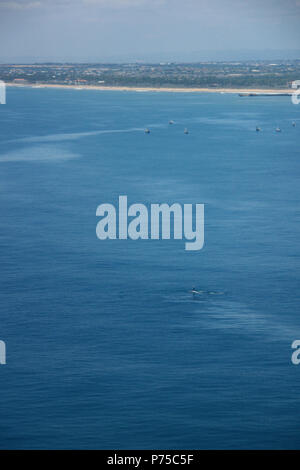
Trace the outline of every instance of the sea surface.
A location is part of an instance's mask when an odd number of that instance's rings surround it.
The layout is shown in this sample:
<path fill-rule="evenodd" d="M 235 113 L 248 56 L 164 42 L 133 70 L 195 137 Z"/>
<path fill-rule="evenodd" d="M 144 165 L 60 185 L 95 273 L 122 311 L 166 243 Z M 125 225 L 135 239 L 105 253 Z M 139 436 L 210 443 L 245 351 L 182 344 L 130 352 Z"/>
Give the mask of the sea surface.
<path fill-rule="evenodd" d="M 291 363 L 292 342 L 300 337 L 300 154 L 300 106 L 293 105 L 289 97 L 242 98 L 235 94 L 148 93 L 26 88 L 8 88 L 7 104 L 0 107 L 0 336 L 7 346 L 7 365 L 0 365 L 0 448 L 7 449 L 300 449 L 300 367 Z M 99 240 L 96 236 L 96 207 L 102 203 L 118 204 L 118 195 L 128 195 L 128 203 L 205 203 L 205 247 L 200 251 L 186 251 L 182 240 Z M 194 286 L 202 293 L 194 298 L 189 291 Z"/>

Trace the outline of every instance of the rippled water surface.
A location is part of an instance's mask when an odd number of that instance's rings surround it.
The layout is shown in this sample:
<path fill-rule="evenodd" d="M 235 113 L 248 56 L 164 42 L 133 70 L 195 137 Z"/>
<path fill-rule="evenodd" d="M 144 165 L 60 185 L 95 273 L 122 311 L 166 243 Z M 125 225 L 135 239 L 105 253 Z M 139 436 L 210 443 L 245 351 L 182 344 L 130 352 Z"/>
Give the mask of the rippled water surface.
<path fill-rule="evenodd" d="M 235 95 L 205 94 L 141 93 L 9 88 L 6 106 L 0 106 L 0 281 L 0 337 L 7 345 L 7 364 L 0 367 L 0 448 L 117 448 L 121 449 L 182 448 L 299 448 L 300 413 L 299 408 L 300 368 L 291 363 L 291 342 L 300 338 L 299 309 L 300 290 L 299 241 L 300 106 L 291 105 L 289 97 L 244 98 Z M 119 195 L 128 195 L 128 203 L 205 203 L 205 248 L 197 252 L 185 252 L 184 241 L 119 240 L 99 241 L 96 237 L 96 207 L 103 202 L 117 204 Z M 201 292 L 193 298 L 190 291 L 193 285 Z M 148 136 L 144 132 L 146 126 L 152 131 Z M 256 124 L 263 132 L 255 133 Z"/>

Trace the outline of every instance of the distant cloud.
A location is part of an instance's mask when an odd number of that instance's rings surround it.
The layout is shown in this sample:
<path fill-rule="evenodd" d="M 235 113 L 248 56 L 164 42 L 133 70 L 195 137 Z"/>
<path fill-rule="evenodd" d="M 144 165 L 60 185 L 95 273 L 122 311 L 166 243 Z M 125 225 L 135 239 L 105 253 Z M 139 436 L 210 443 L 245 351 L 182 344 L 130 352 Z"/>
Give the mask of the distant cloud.
<path fill-rule="evenodd" d="M 109 9 L 147 7 L 153 8 L 168 4 L 177 10 L 180 6 L 184 8 L 192 8 L 197 12 L 200 8 L 203 14 L 211 10 L 216 14 L 220 8 L 224 7 L 224 0 L 185 0 L 182 2 L 179 0 L 0 0 L 0 8 L 14 10 L 25 10 L 43 7 L 69 7 L 73 9 L 80 8 L 81 6 L 88 7 L 96 6 Z M 265 0 L 264 7 L 270 11 L 279 7 L 282 11 L 296 9 L 300 8 L 300 0 L 285 0 L 285 5 L 283 8 L 283 0 Z M 259 0 L 253 0 L 250 2 L 242 0 L 227 0 L 226 8 L 230 9 L 237 8 L 252 8 L 260 13 L 263 8 L 258 8 Z"/>
<path fill-rule="evenodd" d="M 130 61 L 143 60 L 152 61 L 199 60 L 204 57 L 210 58 L 221 57 L 248 57 L 251 51 L 251 57 L 267 57 L 275 55 L 270 50 L 282 51 L 274 56 L 283 56 L 285 51 L 295 50 L 300 43 L 300 0 L 52 0 L 0 0 L 0 39 L 5 48 L 0 53 L 0 60 L 4 62 L 13 61 L 17 62 L 48 61 Z M 228 51 L 243 51 L 236 54 Z M 292 56 L 297 57 L 298 53 L 293 52 Z"/>
<path fill-rule="evenodd" d="M 84 4 L 95 5 L 97 5 L 112 8 L 120 7 L 121 8 L 144 6 L 148 4 L 148 5 L 155 6 L 166 3 L 166 0 L 82 0 Z"/>
<path fill-rule="evenodd" d="M 20 0 L 14 1 L 9 1 L 5 0 L 5 1 L 0 0 L 0 8 L 4 8 L 14 10 L 20 10 L 37 8 L 41 6 L 41 2 L 39 1 L 29 1 L 25 0 L 25 1 Z"/>
<path fill-rule="evenodd" d="M 17 10 L 27 10 L 42 7 L 47 7 L 56 6 L 54 7 L 65 6 L 74 7 L 75 5 L 80 6 L 80 5 L 87 6 L 98 6 L 108 8 L 126 8 L 144 6 L 150 6 L 155 7 L 166 3 L 167 0 L 39 0 L 0 0 L 0 8 L 4 9 Z"/>

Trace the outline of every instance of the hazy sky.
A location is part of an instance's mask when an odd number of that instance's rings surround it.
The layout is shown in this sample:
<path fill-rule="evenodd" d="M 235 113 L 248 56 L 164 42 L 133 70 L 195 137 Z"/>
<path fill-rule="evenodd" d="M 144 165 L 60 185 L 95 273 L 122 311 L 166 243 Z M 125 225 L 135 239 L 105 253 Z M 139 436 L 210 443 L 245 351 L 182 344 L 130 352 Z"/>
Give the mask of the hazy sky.
<path fill-rule="evenodd" d="M 111 60 L 194 60 L 207 59 L 211 52 L 212 59 L 217 54 L 221 59 L 223 53 L 214 51 L 232 51 L 243 50 L 264 51 L 270 49 L 284 51 L 278 54 L 284 55 L 286 50 L 300 50 L 300 0 L 56 0 L 0 0 L 0 19 L 1 61 L 62 60 L 92 60 L 96 61 Z"/>

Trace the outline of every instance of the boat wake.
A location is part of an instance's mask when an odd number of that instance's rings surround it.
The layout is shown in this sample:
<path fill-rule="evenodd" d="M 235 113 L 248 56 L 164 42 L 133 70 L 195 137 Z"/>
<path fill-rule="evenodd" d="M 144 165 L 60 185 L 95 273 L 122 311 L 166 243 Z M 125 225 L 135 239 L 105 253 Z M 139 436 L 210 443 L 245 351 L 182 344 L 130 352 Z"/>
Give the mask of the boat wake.
<path fill-rule="evenodd" d="M 68 133 L 50 134 L 42 136 L 35 136 L 27 137 L 16 139 L 6 141 L 6 143 L 17 142 L 35 143 L 50 142 L 56 142 L 76 140 L 82 138 L 100 135 L 120 133 L 140 132 L 145 130 L 142 128 L 130 128 L 126 129 L 120 129 L 102 130 L 82 132 L 72 133 Z"/>

